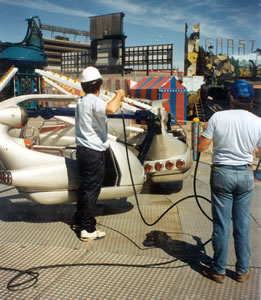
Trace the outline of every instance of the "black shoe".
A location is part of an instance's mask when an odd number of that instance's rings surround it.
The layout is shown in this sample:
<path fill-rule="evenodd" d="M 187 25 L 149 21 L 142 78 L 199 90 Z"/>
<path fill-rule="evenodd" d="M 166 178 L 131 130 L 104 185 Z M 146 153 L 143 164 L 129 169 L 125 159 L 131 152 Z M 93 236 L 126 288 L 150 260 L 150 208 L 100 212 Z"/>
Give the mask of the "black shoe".
<path fill-rule="evenodd" d="M 71 226 L 72 230 L 76 231 L 80 231 L 81 229 L 81 225 L 77 224 L 72 224 Z"/>
<path fill-rule="evenodd" d="M 212 269 L 205 266 L 203 266 L 202 265 L 201 270 L 202 275 L 220 284 L 223 284 L 225 280 L 225 274 L 220 274 L 216 272 Z"/>

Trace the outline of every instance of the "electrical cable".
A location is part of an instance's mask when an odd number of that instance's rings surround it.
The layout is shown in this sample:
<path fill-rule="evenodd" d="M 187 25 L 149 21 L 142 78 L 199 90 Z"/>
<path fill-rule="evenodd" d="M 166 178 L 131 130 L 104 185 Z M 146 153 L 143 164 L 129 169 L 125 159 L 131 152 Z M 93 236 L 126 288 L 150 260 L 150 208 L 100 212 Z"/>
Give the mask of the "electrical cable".
<path fill-rule="evenodd" d="M 169 211 L 180 203 L 188 199 L 192 198 L 196 198 L 197 204 L 199 205 L 200 209 L 205 216 L 211 221 L 213 220 L 206 214 L 202 208 L 199 203 L 198 198 L 201 198 L 208 202 L 212 202 L 210 200 L 203 196 L 197 195 L 196 190 L 196 174 L 198 166 L 199 160 L 199 154 L 198 157 L 196 164 L 194 176 L 194 181 L 193 185 L 194 189 L 194 194 L 192 195 L 187 196 L 179 200 L 172 205 L 161 214 L 154 222 L 150 223 L 147 222 L 142 213 L 139 202 L 134 182 L 131 169 L 128 151 L 127 141 L 127 137 L 124 118 L 123 111 L 121 110 L 122 119 L 123 125 L 124 138 L 125 142 L 125 147 L 128 166 L 131 180 L 135 199 L 140 216 L 143 222 L 148 226 L 153 226 L 161 220 L 163 216 L 165 216 Z"/>
<path fill-rule="evenodd" d="M 197 156 L 196 166 L 195 167 L 194 174 L 193 185 L 194 195 L 198 206 L 201 211 L 207 219 L 211 221 L 212 222 L 213 222 L 212 218 L 208 216 L 204 210 L 203 209 L 199 202 L 198 198 L 199 196 L 197 195 L 196 186 L 196 176 L 199 163 L 200 155 L 200 151 Z M 205 200 L 209 202 L 210 204 L 211 202 L 210 200 L 205 198 Z"/>
<path fill-rule="evenodd" d="M 157 267 L 169 264 L 175 262 L 179 259 L 177 258 L 171 260 L 160 263 L 148 264 L 121 264 L 99 263 L 75 264 L 63 264 L 57 265 L 41 266 L 32 268 L 25 270 L 19 270 L 3 268 L 0 267 L 0 269 L 4 270 L 13 271 L 19 272 L 8 282 L 7 286 L 7 290 L 14 291 L 27 289 L 35 285 L 38 281 L 39 275 L 38 270 L 58 268 L 67 267 L 92 266 L 109 266 L 132 267 L 138 267 L 142 268 L 153 267 Z M 133 178 L 131 169 L 129 156 L 128 152 L 128 148 L 126 131 L 123 113 L 121 109 L 123 125 L 125 144 L 128 165 L 135 198 L 137 205 L 139 213 L 144 223 L 148 226 L 152 226 L 159 222 L 163 217 L 165 215 L 173 208 L 183 201 L 190 198 L 196 198 L 194 197 L 205 199 L 203 200 L 209 201 L 206 197 L 200 196 L 196 194 L 195 185 L 194 186 L 195 195 L 191 195 L 183 198 L 179 200 L 172 205 L 156 220 L 152 223 L 148 223 L 145 219 L 141 211 Z M 194 250 L 193 252 L 196 253 L 211 241 L 211 238 Z M 30 277 L 21 282 L 21 277 L 26 275 Z M 195 169 L 194 183 L 196 179 L 197 166 Z M 188 265 L 188 263 L 181 266 L 177 267 L 183 267 Z M 15 282 L 20 279 L 19 283 Z M 198 164 L 199 158 L 196 163 Z M 203 211 L 202 207 L 200 211 Z M 124 235 L 124 237 L 130 239 Z M 25 288 L 24 285 L 28 285 Z M 137 247 L 136 243 L 132 242 L 136 245 Z"/>
<path fill-rule="evenodd" d="M 121 111 L 123 126 L 126 153 L 128 164 L 130 175 L 134 192 L 135 199 L 140 216 L 144 223 L 148 226 L 152 226 L 159 222 L 162 217 L 170 211 L 170 210 L 183 201 L 190 198 L 195 198 L 198 206 L 200 210 L 203 214 L 209 221 L 213 222 L 213 219 L 207 215 L 207 214 L 203 209 L 198 199 L 201 198 L 210 203 L 211 203 L 211 201 L 205 197 L 197 194 L 196 185 L 196 176 L 199 163 L 200 155 L 200 151 L 198 154 L 195 167 L 194 173 L 193 184 L 193 188 L 194 194 L 192 195 L 187 196 L 179 200 L 172 205 L 165 211 L 160 216 L 160 217 L 153 222 L 152 223 L 148 223 L 145 219 L 141 211 L 133 179 L 130 163 L 129 159 L 127 143 L 127 138 L 124 117 L 122 109 Z M 210 239 L 203 243 L 198 249 L 199 250 L 209 243 L 212 239 L 211 237 Z M 257 168 L 258 170 L 261 160 L 261 159 L 260 158 Z M 259 269 L 261 268 L 252 266 L 251 268 L 255 268 Z"/>
<path fill-rule="evenodd" d="M 40 274 L 36 271 L 50 269 L 55 269 L 69 267 L 79 267 L 90 266 L 88 267 L 95 266 L 104 266 L 121 267 L 125 267 L 146 268 L 159 267 L 170 264 L 179 260 L 180 259 L 176 258 L 175 259 L 158 263 L 144 264 L 134 264 L 112 263 L 88 263 L 62 264 L 42 266 L 35 267 L 25 270 L 21 270 L 4 268 L 0 267 L 0 270 L 9 271 L 15 271 L 19 273 L 13 277 L 7 284 L 7 289 L 10 291 L 19 291 L 27 289 L 37 284 L 38 280 Z M 189 264 L 184 264 L 184 265 L 172 267 L 170 268 L 179 268 L 187 266 Z M 24 281 L 21 281 L 21 277 L 26 275 L 30 277 L 28 279 L 24 279 Z M 14 282 L 19 281 L 18 284 Z M 24 288 L 23 286 L 27 284 Z"/>
<path fill-rule="evenodd" d="M 93 263 L 81 264 L 83 263 L 75 264 L 65 264 L 44 266 L 40 266 L 24 270 L 11 269 L 0 267 L 0 270 L 11 271 L 19 272 L 7 283 L 7 289 L 10 291 L 14 291 L 27 289 L 35 285 L 38 281 L 39 275 L 40 275 L 37 271 L 45 269 L 50 269 L 68 267 L 91 266 L 101 266 L 136 267 L 143 268 L 154 267 L 158 267 L 172 263 L 178 260 L 178 258 L 160 263 L 148 264 L 124 264 L 118 263 L 114 264 L 108 263 Z M 179 200 L 172 205 L 165 211 L 161 215 L 158 219 L 151 223 L 148 223 L 145 219 L 141 211 L 133 178 L 130 163 L 128 152 L 128 148 L 126 131 L 123 113 L 123 111 L 121 110 L 125 143 L 126 155 L 132 184 L 135 198 L 140 216 L 144 223 L 148 226 L 152 226 L 159 222 L 163 216 L 167 214 L 170 210 L 183 201 L 192 198 L 196 198 L 196 201 L 202 213 L 211 221 L 212 220 L 205 212 L 201 206 L 198 199 L 201 198 L 208 202 L 212 202 L 204 196 L 197 195 L 196 188 L 196 175 L 198 167 L 199 162 L 200 154 L 198 156 L 195 168 L 193 183 L 194 195 L 190 195 L 183 198 Z M 205 242 L 195 249 L 194 253 L 196 253 L 211 241 L 211 238 Z M 24 275 L 30 276 L 30 278 L 18 283 L 14 283 Z M 179 266 L 175 266 L 175 268 L 183 267 L 189 265 L 189 263 Z M 125 234 L 124 237 L 130 240 Z M 254 267 L 252 268 L 261 269 L 258 267 Z M 146 249 L 142 249 L 138 246 L 142 251 Z M 26 284 L 28 285 L 22 288 Z M 138 245 L 133 242 L 136 246 Z"/>

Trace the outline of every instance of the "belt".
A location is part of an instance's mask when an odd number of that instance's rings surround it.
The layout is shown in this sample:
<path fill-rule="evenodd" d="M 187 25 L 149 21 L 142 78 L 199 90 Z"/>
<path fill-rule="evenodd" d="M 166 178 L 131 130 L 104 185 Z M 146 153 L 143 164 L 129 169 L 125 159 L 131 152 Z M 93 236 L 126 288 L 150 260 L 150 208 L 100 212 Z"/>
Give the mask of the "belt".
<path fill-rule="evenodd" d="M 213 163 L 212 168 L 215 167 L 221 167 L 233 169 L 239 169 L 243 167 L 247 168 L 251 168 L 253 166 L 249 164 L 239 165 L 232 165 L 218 164 L 214 164 Z"/>
<path fill-rule="evenodd" d="M 242 166 L 246 166 L 250 167 L 253 165 L 248 164 L 238 165 L 234 165 L 220 164 L 213 164 L 213 166 L 230 166 L 235 167 Z"/>
<path fill-rule="evenodd" d="M 77 145 L 77 148 L 87 148 L 87 147 L 79 145 Z"/>
<path fill-rule="evenodd" d="M 98 150 L 97 150 L 83 146 L 79 145 L 77 145 L 77 149 L 79 149 L 91 151 L 101 153 L 103 153 L 107 150 L 100 150 L 102 151 Z"/>

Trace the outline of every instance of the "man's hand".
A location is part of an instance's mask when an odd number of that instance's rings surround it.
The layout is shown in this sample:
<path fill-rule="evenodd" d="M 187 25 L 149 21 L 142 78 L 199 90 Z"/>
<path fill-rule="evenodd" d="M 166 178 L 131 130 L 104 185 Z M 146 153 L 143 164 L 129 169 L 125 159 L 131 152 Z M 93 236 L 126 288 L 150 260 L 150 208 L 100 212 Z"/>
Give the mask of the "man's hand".
<path fill-rule="evenodd" d="M 116 90 L 115 95 L 111 100 L 111 101 L 107 103 L 106 110 L 106 114 L 114 114 L 119 108 L 120 107 L 122 98 L 125 96 L 125 91 L 122 89 L 118 89 L 120 90 Z"/>
<path fill-rule="evenodd" d="M 120 96 L 121 98 L 125 97 L 125 91 L 122 89 L 118 89 L 120 90 L 116 90 L 116 94 Z"/>

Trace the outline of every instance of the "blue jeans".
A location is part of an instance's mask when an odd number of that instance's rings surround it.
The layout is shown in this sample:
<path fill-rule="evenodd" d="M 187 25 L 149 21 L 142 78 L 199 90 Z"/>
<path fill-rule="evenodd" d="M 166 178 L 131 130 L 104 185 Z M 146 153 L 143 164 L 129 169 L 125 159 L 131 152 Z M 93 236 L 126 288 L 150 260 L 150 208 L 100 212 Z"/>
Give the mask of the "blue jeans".
<path fill-rule="evenodd" d="M 236 270 L 237 274 L 243 274 L 247 272 L 249 268 L 250 252 L 249 227 L 250 225 L 250 205 L 254 187 L 254 179 L 253 172 L 250 167 L 246 166 L 214 165 L 212 167 L 210 180 L 212 205 L 213 225 L 213 231 L 212 242 L 214 253 L 212 265 L 213 270 L 220 274 L 225 274 L 229 245 L 230 230 L 231 218 L 233 223 L 233 232 L 235 251 L 237 261 L 236 264 Z"/>

